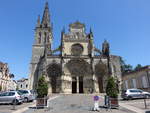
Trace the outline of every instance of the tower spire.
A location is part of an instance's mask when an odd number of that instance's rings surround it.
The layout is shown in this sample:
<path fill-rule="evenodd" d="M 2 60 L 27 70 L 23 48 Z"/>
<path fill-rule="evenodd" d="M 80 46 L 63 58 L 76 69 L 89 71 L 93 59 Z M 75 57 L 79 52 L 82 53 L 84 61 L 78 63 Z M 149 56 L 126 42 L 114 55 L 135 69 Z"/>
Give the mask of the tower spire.
<path fill-rule="evenodd" d="M 46 2 L 43 16 L 42 21 L 42 26 L 45 27 L 50 27 L 50 16 L 49 9 L 48 2 Z"/>
<path fill-rule="evenodd" d="M 40 27 L 40 15 L 38 15 L 37 24 L 37 26 L 35 27 Z"/>
<path fill-rule="evenodd" d="M 90 34 L 93 39 L 93 34 L 91 26 L 90 28 Z"/>

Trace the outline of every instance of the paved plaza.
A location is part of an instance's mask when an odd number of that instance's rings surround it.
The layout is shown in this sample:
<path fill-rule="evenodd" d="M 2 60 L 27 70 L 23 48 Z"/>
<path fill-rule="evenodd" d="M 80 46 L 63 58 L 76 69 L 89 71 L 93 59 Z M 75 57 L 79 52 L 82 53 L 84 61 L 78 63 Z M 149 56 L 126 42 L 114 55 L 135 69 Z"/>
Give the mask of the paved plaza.
<path fill-rule="evenodd" d="M 119 102 L 121 107 L 122 106 L 123 106 L 127 109 L 129 109 L 137 113 L 150 113 L 150 99 L 146 99 L 144 103 L 144 99 L 134 99 L 136 100 L 122 101 Z"/>
<path fill-rule="evenodd" d="M 16 105 L 14 110 L 14 106 L 12 105 L 7 105 L 9 104 L 2 105 L 1 103 L 0 108 L 0 113 L 22 113 L 20 112 L 24 109 L 28 109 L 29 106 L 34 106 L 35 103 L 33 102 L 31 103 L 24 103 L 20 105 Z"/>
<path fill-rule="evenodd" d="M 0 105 L 0 113 L 61 113 L 93 113 L 96 111 L 92 111 L 93 105 L 94 107 L 93 96 L 94 96 L 93 94 L 89 95 L 83 94 L 70 94 L 66 95 L 62 94 L 57 94 L 59 95 L 51 95 L 49 101 L 49 107 L 44 109 L 35 109 L 35 102 L 29 103 L 23 103 L 22 105 L 18 105 L 16 106 L 16 110 L 12 110 L 13 106 L 11 105 Z M 150 99 L 147 99 L 146 102 L 147 108 L 145 108 L 144 99 L 128 100 L 130 101 L 124 100 L 126 101 L 119 99 L 119 109 L 107 109 L 102 107 L 104 104 L 104 96 L 102 95 L 100 95 L 100 99 L 99 103 L 100 107 L 100 111 L 98 112 L 106 113 L 110 113 L 108 112 L 115 113 L 150 113 Z"/>
<path fill-rule="evenodd" d="M 93 103 L 93 95 L 84 95 L 86 94 L 80 95 L 76 94 L 74 95 L 60 95 L 56 98 L 52 100 L 51 100 L 49 104 L 50 108 L 46 109 L 30 109 L 24 112 L 25 113 L 45 113 L 43 112 L 52 113 L 61 113 L 59 112 L 64 113 L 92 113 L 95 111 L 92 111 L 94 101 Z M 114 109 L 108 110 L 104 108 L 101 108 L 99 112 L 108 113 L 106 112 L 121 113 L 125 113 L 129 112 L 130 113 L 135 113 L 133 112 L 132 112 L 122 107 L 118 108 L 120 109 Z M 100 98 L 100 100 L 99 105 L 102 106 L 104 105 L 104 101 L 103 98 Z"/>

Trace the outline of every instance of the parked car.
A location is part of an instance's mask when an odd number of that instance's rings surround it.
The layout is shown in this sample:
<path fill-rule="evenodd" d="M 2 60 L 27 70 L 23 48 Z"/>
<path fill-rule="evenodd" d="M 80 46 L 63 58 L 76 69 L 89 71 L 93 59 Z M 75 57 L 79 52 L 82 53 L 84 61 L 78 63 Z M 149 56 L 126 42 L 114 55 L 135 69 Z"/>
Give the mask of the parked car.
<path fill-rule="evenodd" d="M 130 99 L 141 98 L 150 98 L 150 93 L 148 92 L 142 91 L 144 90 L 136 89 L 126 89 L 128 90 L 124 90 L 122 91 L 122 95 L 121 95 L 123 99 L 128 99 L 126 100 Z"/>
<path fill-rule="evenodd" d="M 24 102 L 32 102 L 35 98 L 34 94 L 32 90 L 18 90 L 19 92 L 23 94 Z"/>
<path fill-rule="evenodd" d="M 0 103 L 3 104 L 22 104 L 23 100 L 22 95 L 20 92 L 16 91 L 10 91 L 6 92 L 0 93 Z"/>

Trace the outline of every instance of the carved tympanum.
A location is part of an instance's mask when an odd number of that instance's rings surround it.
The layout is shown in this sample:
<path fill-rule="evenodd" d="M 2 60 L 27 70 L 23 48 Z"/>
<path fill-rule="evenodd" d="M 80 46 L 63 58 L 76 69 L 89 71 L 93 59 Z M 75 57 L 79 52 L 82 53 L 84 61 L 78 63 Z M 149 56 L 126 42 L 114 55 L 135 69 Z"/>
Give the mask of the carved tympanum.
<path fill-rule="evenodd" d="M 73 46 L 72 44 L 71 51 L 72 55 L 76 55 L 77 56 L 82 54 L 83 50 L 83 46 L 80 44 L 74 44 Z"/>

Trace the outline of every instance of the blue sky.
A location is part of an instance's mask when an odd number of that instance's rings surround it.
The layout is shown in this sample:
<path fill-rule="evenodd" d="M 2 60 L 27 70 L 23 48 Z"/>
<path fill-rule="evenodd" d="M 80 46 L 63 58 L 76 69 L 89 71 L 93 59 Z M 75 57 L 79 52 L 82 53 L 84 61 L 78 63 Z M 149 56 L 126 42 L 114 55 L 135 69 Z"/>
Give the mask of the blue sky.
<path fill-rule="evenodd" d="M 150 43 L 150 0 L 47 0 L 49 2 L 49 6 L 51 14 L 51 20 L 53 24 L 53 28 L 54 38 L 53 48 L 56 48 L 60 43 L 60 32 L 64 26 L 68 31 L 68 24 L 78 20 L 86 24 L 86 30 L 88 33 L 91 26 L 94 34 L 94 41 L 97 48 L 101 49 L 101 45 L 105 38 L 108 40 L 110 44 L 111 54 L 122 56 L 126 62 L 134 66 L 137 64 L 149 65 L 150 51 L 149 53 Z M 29 73 L 29 66 L 31 58 L 32 50 L 32 46 L 34 38 L 34 30 L 39 13 L 42 17 L 46 0 L 2 0 L 0 2 L 0 61 L 8 63 L 10 68 L 10 72 L 15 74 L 17 79 L 24 77 L 28 77 Z"/>

